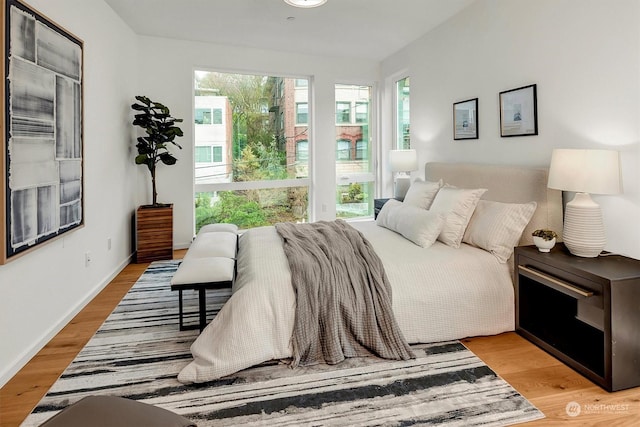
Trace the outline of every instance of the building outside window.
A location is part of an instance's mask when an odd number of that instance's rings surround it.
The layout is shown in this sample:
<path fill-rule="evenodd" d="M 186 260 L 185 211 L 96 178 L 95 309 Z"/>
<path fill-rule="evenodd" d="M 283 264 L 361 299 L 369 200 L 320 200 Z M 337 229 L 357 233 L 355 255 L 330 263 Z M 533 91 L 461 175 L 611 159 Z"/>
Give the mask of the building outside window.
<path fill-rule="evenodd" d="M 351 103 L 338 101 L 336 104 L 336 123 L 340 124 L 351 123 Z"/>
<path fill-rule="evenodd" d="M 308 124 L 308 103 L 304 102 L 306 103 L 296 103 L 296 124 Z"/>
<path fill-rule="evenodd" d="M 223 153 L 222 146 L 213 146 L 212 149 L 213 154 L 212 159 L 213 157 L 213 162 L 219 163 L 223 161 Z"/>
<path fill-rule="evenodd" d="M 341 161 L 350 160 L 351 158 L 351 142 L 348 140 L 338 140 L 337 143 L 336 159 Z"/>
<path fill-rule="evenodd" d="M 198 163 L 211 163 L 212 159 L 211 153 L 212 154 L 210 146 L 196 146 L 195 149 L 195 162 Z"/>
<path fill-rule="evenodd" d="M 296 143 L 296 161 L 299 162 L 307 162 L 309 157 L 308 156 L 308 141 L 306 140 L 301 140 Z"/>
<path fill-rule="evenodd" d="M 356 160 L 368 160 L 369 156 L 368 155 L 368 143 L 362 140 L 358 140 L 357 142 L 356 140 Z"/>
<path fill-rule="evenodd" d="M 211 109 L 209 108 L 196 108 L 195 111 L 195 124 L 201 124 L 199 125 L 208 124 L 212 124 L 212 116 Z"/>
<path fill-rule="evenodd" d="M 356 117 L 356 123 L 367 123 L 368 117 L 369 119 L 368 106 L 368 102 L 356 102 L 355 113 Z"/>
<path fill-rule="evenodd" d="M 221 124 L 223 123 L 222 118 L 222 109 L 218 108 L 214 108 L 212 111 L 212 124 Z"/>

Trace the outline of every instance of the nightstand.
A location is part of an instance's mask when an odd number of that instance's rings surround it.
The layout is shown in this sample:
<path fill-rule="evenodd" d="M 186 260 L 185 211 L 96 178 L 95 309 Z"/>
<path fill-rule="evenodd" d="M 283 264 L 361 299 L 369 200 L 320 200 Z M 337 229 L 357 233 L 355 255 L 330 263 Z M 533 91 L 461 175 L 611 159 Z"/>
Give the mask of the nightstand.
<path fill-rule="evenodd" d="M 376 219 L 380 211 L 384 205 L 388 200 L 394 199 L 399 201 L 403 201 L 403 198 L 382 198 L 380 199 L 374 199 L 374 219 Z"/>
<path fill-rule="evenodd" d="M 583 258 L 572 256 L 561 242 L 548 253 L 540 253 L 535 246 L 517 247 L 515 253 L 516 331 L 521 335 L 548 352 L 608 391 L 614 391 L 640 386 L 640 261 L 619 255 L 601 256 L 597 258 Z"/>

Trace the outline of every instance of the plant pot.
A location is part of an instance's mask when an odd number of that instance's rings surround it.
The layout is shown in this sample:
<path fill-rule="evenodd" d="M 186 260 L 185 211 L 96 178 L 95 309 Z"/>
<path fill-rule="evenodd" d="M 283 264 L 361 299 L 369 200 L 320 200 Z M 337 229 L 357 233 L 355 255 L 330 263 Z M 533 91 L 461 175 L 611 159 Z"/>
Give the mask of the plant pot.
<path fill-rule="evenodd" d="M 136 233 L 136 263 L 143 263 L 161 260 L 169 260 L 173 258 L 173 218 L 172 205 L 162 205 L 158 206 L 147 205 L 139 207 L 136 211 L 136 219 L 135 223 Z"/>
<path fill-rule="evenodd" d="M 550 252 L 550 250 L 554 247 L 556 242 L 556 238 L 550 239 L 552 240 L 546 240 L 541 237 L 535 236 L 533 236 L 533 241 L 534 243 L 537 247 L 540 252 Z"/>

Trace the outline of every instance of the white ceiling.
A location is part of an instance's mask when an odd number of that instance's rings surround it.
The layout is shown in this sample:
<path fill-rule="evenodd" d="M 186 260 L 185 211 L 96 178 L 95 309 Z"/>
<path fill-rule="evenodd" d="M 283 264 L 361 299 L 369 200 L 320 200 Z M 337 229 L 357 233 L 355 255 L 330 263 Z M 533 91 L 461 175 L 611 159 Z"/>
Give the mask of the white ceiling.
<path fill-rule="evenodd" d="M 381 60 L 405 46 L 471 4 L 475 0 L 330 0 L 322 7 L 306 9 L 295 8 L 286 4 L 281 0 L 104 0 L 137 34 L 187 40 L 246 46 L 327 56 L 341 56 Z"/>

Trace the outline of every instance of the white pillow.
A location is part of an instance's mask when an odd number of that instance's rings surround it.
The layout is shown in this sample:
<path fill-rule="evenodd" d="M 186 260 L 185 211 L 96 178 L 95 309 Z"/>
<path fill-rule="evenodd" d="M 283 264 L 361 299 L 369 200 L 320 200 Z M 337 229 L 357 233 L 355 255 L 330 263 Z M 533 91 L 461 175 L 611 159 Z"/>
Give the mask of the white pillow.
<path fill-rule="evenodd" d="M 464 242 L 491 252 L 500 262 L 505 263 L 509 259 L 520 239 L 523 231 L 531 219 L 537 207 L 536 202 L 517 204 L 480 200 L 470 220 L 463 238 Z"/>
<path fill-rule="evenodd" d="M 432 212 L 391 199 L 385 203 L 376 220 L 376 224 L 394 231 L 400 234 L 417 245 L 426 248 L 430 247 L 435 241 L 440 233 L 444 224 L 444 215 Z"/>
<path fill-rule="evenodd" d="M 412 183 L 405 196 L 403 202 L 406 204 L 418 207 L 424 209 L 429 209 L 437 193 L 444 183 L 441 179 L 437 182 L 425 181 L 418 179 Z"/>
<path fill-rule="evenodd" d="M 446 186 L 439 190 L 431 206 L 430 210 L 434 212 L 441 213 L 446 215 L 445 224 L 443 229 L 438 238 L 442 242 L 455 248 L 459 247 L 468 223 L 473 213 L 480 198 L 487 190 L 485 189 L 463 189 Z"/>

